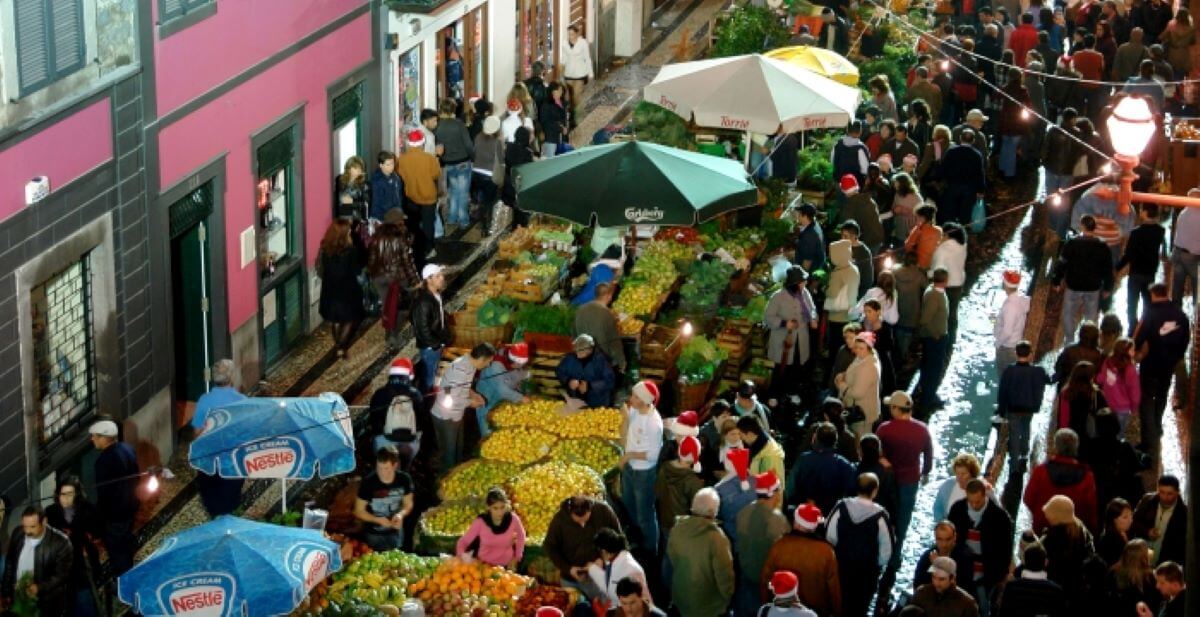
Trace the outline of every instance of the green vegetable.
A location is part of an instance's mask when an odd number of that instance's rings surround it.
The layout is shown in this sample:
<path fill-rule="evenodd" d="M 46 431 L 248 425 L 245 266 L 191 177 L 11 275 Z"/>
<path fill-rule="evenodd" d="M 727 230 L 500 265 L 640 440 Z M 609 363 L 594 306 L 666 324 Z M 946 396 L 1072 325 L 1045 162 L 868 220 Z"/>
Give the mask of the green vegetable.
<path fill-rule="evenodd" d="M 763 53 L 778 46 L 786 45 L 790 37 L 790 33 L 773 11 L 765 7 L 747 5 L 735 9 L 718 17 L 719 21 L 716 27 L 716 39 L 714 43 L 711 56 L 715 58 L 757 53 Z"/>
<path fill-rule="evenodd" d="M 501 297 L 490 298 L 481 305 L 477 312 L 477 321 L 480 327 L 492 327 L 506 324 L 512 319 L 512 315 L 516 307 L 516 302 L 510 298 L 501 296 Z"/>
<path fill-rule="evenodd" d="M 717 259 L 706 262 L 696 262 L 680 290 L 680 308 L 686 312 L 692 310 L 702 311 L 710 309 L 719 303 L 721 293 L 727 287 L 734 272 L 734 267 Z"/>
<path fill-rule="evenodd" d="M 714 344 L 702 335 L 695 335 L 686 342 L 677 361 L 676 366 L 683 381 L 691 384 L 702 383 L 713 379 L 717 367 L 727 356 L 727 352 Z"/>
<path fill-rule="evenodd" d="M 574 323 L 575 309 L 568 305 L 562 305 L 554 306 L 522 303 L 513 317 L 514 324 L 523 332 L 564 335 L 568 336 L 572 334 Z"/>

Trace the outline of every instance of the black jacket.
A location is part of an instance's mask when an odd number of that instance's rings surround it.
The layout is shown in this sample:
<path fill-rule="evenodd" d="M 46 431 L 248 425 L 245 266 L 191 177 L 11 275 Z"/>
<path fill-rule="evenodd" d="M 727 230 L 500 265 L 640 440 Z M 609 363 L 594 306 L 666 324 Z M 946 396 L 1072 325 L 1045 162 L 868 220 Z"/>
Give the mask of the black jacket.
<path fill-rule="evenodd" d="M 1073 137 L 1074 130 L 1069 134 L 1056 125 L 1047 129 L 1047 133 L 1043 141 L 1041 157 L 1047 171 L 1062 176 L 1073 177 L 1075 164 L 1080 154 L 1081 147 Z"/>
<path fill-rule="evenodd" d="M 1131 231 L 1123 255 L 1113 269 L 1119 270 L 1129 265 L 1131 274 L 1136 274 L 1153 278 L 1157 274 L 1160 263 L 1159 255 L 1165 235 L 1165 229 L 1159 223 L 1146 223 L 1138 226 Z"/>
<path fill-rule="evenodd" d="M 414 333 L 418 349 L 439 348 L 449 345 L 452 341 L 452 336 L 447 323 L 448 317 L 445 313 L 443 304 L 429 291 L 427 286 L 422 286 L 416 295 L 413 306 L 412 315 Z"/>
<path fill-rule="evenodd" d="M 849 36 L 849 28 L 846 20 L 838 15 L 833 23 L 823 23 L 819 31 L 817 42 L 818 47 L 828 48 L 827 43 L 828 29 L 832 27 L 835 31 L 833 37 L 833 45 L 832 50 L 839 54 L 844 55 L 848 53 L 850 45 Z"/>
<path fill-rule="evenodd" d="M 1159 563 L 1166 561 L 1173 561 L 1181 564 L 1185 563 L 1186 557 L 1188 511 L 1181 498 L 1177 502 L 1162 540 L 1160 553 L 1157 557 Z M 1134 510 L 1134 518 L 1130 532 L 1133 537 L 1145 539 L 1149 542 L 1149 531 L 1154 528 L 1159 504 L 1157 493 L 1148 493 L 1143 497 Z"/>
<path fill-rule="evenodd" d="M 46 524 L 42 541 L 35 549 L 33 582 L 38 586 L 38 605 L 40 614 L 44 616 L 56 616 L 65 614 L 65 604 L 73 561 L 73 553 L 71 541 L 60 531 Z M 21 552 L 26 539 L 23 529 L 18 527 L 11 536 L 2 579 L 0 583 L 0 594 L 5 598 L 13 598 L 17 581 L 16 573 Z"/>
<path fill-rule="evenodd" d="M 544 136 L 544 142 L 559 144 L 565 139 L 564 129 L 567 125 L 567 111 L 564 106 L 560 106 L 548 98 L 545 104 L 539 106 L 539 119 Z"/>
<path fill-rule="evenodd" d="M 938 166 L 939 177 L 945 179 L 948 189 L 960 189 L 964 193 L 983 193 L 986 187 L 986 178 L 983 157 L 975 147 L 969 145 L 959 144 L 951 147 L 945 152 Z"/>
<path fill-rule="evenodd" d="M 62 531 L 69 539 L 73 548 L 73 561 L 70 577 L 71 588 L 75 590 L 89 588 L 100 567 L 98 551 L 93 539 L 101 537 L 94 506 L 77 496 L 74 515 L 71 523 L 67 523 L 63 507 L 56 502 L 45 509 L 46 521 L 50 528 Z"/>
<path fill-rule="evenodd" d="M 1140 362 L 1139 372 L 1143 377 L 1148 374 L 1169 375 L 1173 372 L 1176 365 L 1185 355 L 1190 339 L 1190 325 L 1187 315 L 1173 302 L 1165 300 L 1152 302 L 1143 309 L 1143 317 L 1134 335 L 1135 349 L 1141 350 L 1144 344 L 1150 351 Z"/>
<path fill-rule="evenodd" d="M 1058 617 L 1066 614 L 1065 595 L 1062 587 L 1051 581 L 1018 578 L 1009 582 L 1005 585 L 1000 599 L 997 617 L 1026 617 L 1034 615 L 1049 617 Z"/>
<path fill-rule="evenodd" d="M 1057 285 L 1065 281 L 1067 289 L 1077 292 L 1110 291 L 1113 285 L 1112 253 L 1108 246 L 1097 237 L 1080 235 L 1072 238 L 1063 245 L 1060 257 L 1053 274 L 1053 283 Z"/>
<path fill-rule="evenodd" d="M 118 442 L 101 451 L 94 464 L 96 491 L 96 507 L 103 521 L 119 521 L 132 519 L 136 514 L 140 506 L 136 493 L 140 471 L 136 456 L 131 446 L 123 442 Z"/>
<path fill-rule="evenodd" d="M 1052 381 L 1043 367 L 1025 362 L 1019 362 L 1006 368 L 1001 376 L 997 399 L 997 415 L 1004 416 L 1010 412 L 1027 413 L 1036 413 L 1040 408 L 1046 388 Z"/>
<path fill-rule="evenodd" d="M 969 505 L 967 499 L 961 499 L 952 505 L 947 516 L 948 520 L 955 525 L 957 533 L 957 542 L 969 555 L 968 534 L 973 529 L 978 529 L 981 537 L 981 555 L 977 556 L 971 555 L 971 562 L 959 564 L 960 570 L 959 579 L 965 585 L 973 580 L 972 563 L 977 560 L 983 564 L 983 585 L 991 587 L 1007 578 L 1013 550 L 1014 525 L 1011 517 L 994 500 L 988 499 L 979 526 L 974 525 L 968 512 Z"/>

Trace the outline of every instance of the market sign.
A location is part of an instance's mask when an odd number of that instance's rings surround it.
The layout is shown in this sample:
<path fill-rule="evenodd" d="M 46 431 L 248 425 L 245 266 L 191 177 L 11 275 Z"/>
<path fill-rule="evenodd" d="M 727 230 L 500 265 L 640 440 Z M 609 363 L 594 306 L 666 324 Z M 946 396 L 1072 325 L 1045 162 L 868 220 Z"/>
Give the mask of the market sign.
<path fill-rule="evenodd" d="M 239 447 L 234 451 L 232 458 L 241 471 L 242 477 L 251 478 L 291 478 L 302 465 L 304 460 L 304 445 L 295 437 L 285 436 L 283 437 L 256 442 Z"/>
<path fill-rule="evenodd" d="M 236 584 L 232 576 L 223 572 L 203 572 L 184 575 L 170 580 L 159 587 L 157 595 L 159 599 L 160 608 L 168 615 L 195 617 L 230 617 L 233 613 L 233 603 L 236 590 Z"/>

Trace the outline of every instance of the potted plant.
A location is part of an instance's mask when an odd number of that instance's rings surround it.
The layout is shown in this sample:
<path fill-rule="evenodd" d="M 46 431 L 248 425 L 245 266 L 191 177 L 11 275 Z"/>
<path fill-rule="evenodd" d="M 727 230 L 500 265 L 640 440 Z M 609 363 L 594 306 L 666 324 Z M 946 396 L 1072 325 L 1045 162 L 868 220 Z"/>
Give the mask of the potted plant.
<path fill-rule="evenodd" d="M 804 200 L 819 206 L 824 204 L 827 191 L 834 185 L 833 170 L 831 155 L 835 137 L 831 134 L 815 139 L 798 153 L 797 189 L 803 196 Z"/>
<path fill-rule="evenodd" d="M 746 5 L 737 8 L 722 17 L 716 28 L 716 35 L 711 54 L 714 58 L 734 56 L 764 52 L 787 43 L 791 34 L 773 11 L 765 7 Z"/>

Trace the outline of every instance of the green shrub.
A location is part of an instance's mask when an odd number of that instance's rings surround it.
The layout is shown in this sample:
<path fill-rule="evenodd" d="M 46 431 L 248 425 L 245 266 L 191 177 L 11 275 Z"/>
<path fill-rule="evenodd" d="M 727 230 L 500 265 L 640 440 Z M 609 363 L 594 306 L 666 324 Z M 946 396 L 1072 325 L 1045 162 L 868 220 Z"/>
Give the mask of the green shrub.
<path fill-rule="evenodd" d="M 735 9 L 721 20 L 716 29 L 716 39 L 711 53 L 712 57 L 726 57 L 763 52 L 786 44 L 790 36 L 789 32 L 772 11 L 764 7 L 756 7 L 748 5 Z"/>
<path fill-rule="evenodd" d="M 634 132 L 638 140 L 677 148 L 694 150 L 694 139 L 688 129 L 687 122 L 676 114 L 662 107 L 646 101 L 642 101 L 634 108 L 633 119 Z"/>

